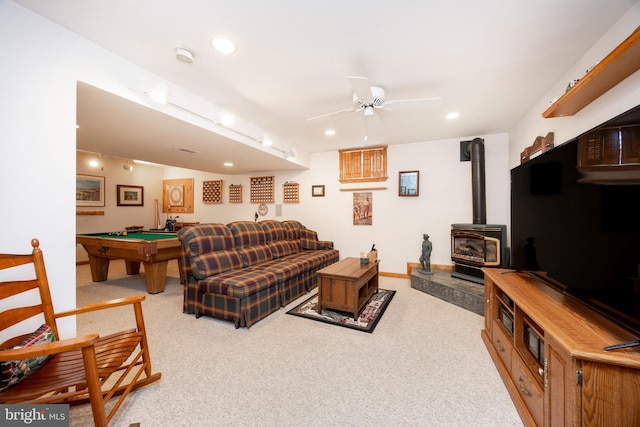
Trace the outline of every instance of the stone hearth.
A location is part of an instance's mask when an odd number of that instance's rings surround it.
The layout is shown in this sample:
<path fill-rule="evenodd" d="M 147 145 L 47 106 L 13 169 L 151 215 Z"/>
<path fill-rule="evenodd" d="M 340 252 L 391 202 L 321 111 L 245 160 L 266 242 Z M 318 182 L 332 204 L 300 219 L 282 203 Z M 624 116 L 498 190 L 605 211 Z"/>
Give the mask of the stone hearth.
<path fill-rule="evenodd" d="M 451 277 L 451 272 L 446 270 L 432 270 L 433 274 L 429 275 L 420 273 L 419 269 L 413 268 L 411 274 L 411 287 L 480 315 L 484 315 L 484 286 L 480 284 Z"/>

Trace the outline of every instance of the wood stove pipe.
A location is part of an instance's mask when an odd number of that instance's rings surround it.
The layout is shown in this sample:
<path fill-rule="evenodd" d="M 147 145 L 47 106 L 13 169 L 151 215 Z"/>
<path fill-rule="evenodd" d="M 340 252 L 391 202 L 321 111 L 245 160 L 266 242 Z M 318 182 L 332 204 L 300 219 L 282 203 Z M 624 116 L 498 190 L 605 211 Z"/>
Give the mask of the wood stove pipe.
<path fill-rule="evenodd" d="M 480 138 L 476 138 L 471 141 L 470 147 L 472 176 L 472 192 L 473 214 L 473 224 L 486 224 L 486 201 L 485 178 L 485 165 L 484 144 L 484 140 Z"/>

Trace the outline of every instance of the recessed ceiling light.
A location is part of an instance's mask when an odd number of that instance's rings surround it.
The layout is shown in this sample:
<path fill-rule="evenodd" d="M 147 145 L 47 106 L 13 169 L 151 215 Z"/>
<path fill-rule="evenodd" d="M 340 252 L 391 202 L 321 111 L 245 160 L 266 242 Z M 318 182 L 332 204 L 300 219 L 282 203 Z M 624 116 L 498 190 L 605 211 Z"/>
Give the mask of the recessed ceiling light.
<path fill-rule="evenodd" d="M 334 136 L 336 133 L 336 131 L 332 129 L 329 129 L 325 131 L 325 135 L 330 136 Z"/>
<path fill-rule="evenodd" d="M 212 47 L 218 51 L 224 54 L 230 54 L 236 52 L 236 47 L 234 43 L 229 40 L 225 38 L 214 38 L 211 42 Z"/>
<path fill-rule="evenodd" d="M 452 120 L 458 118 L 460 114 L 457 112 L 450 112 L 446 116 L 445 115 L 446 119 Z"/>
<path fill-rule="evenodd" d="M 232 125 L 234 122 L 234 117 L 232 114 L 224 112 L 220 114 L 220 121 L 222 125 L 227 127 Z"/>
<path fill-rule="evenodd" d="M 233 163 L 231 162 L 224 162 L 223 165 L 227 167 L 232 167 L 233 165 Z"/>

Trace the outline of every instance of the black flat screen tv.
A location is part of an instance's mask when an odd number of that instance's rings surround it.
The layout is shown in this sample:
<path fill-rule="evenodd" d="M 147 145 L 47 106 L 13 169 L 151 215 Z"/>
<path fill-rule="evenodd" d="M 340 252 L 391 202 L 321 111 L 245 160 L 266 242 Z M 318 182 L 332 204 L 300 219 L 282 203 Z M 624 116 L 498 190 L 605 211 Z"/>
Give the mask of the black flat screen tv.
<path fill-rule="evenodd" d="M 556 147 L 511 170 L 511 268 L 518 270 L 544 272 L 556 288 L 600 312 L 630 330 L 640 338 L 640 207 L 640 185 L 636 183 L 617 184 L 581 183 L 582 174 L 577 168 L 578 139 Z"/>

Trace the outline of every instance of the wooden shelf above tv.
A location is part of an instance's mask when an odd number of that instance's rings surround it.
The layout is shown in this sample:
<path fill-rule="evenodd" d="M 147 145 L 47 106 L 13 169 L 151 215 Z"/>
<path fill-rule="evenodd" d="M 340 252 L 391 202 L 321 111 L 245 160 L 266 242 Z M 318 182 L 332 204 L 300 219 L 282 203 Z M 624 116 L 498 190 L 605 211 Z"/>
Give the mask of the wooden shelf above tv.
<path fill-rule="evenodd" d="M 623 80 L 635 72 L 640 68 L 640 26 L 632 34 L 581 78 L 573 87 L 566 92 L 541 115 L 545 118 L 572 116 Z"/>

